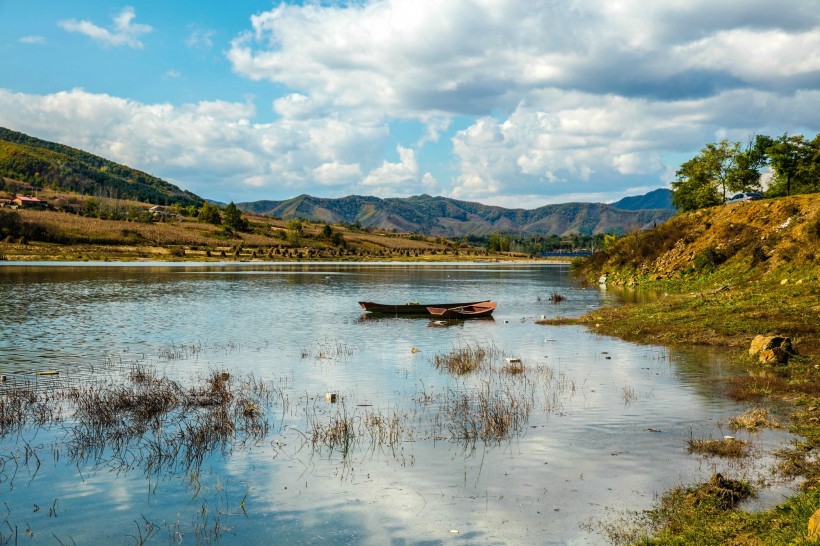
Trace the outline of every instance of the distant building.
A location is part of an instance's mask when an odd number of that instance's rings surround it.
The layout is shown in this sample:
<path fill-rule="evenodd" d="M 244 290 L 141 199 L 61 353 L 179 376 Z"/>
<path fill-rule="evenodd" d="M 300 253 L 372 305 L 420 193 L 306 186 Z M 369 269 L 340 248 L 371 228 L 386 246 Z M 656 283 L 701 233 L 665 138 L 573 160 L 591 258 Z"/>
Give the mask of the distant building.
<path fill-rule="evenodd" d="M 12 201 L 13 205 L 16 205 L 17 208 L 30 209 L 43 209 L 47 208 L 47 203 L 35 197 L 17 196 Z"/>

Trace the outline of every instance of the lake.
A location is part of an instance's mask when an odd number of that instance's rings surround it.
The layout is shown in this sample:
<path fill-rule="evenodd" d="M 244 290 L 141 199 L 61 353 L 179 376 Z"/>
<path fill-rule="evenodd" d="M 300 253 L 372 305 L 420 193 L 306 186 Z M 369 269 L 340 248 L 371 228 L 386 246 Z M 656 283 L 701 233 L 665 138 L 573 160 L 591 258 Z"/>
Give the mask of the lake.
<path fill-rule="evenodd" d="M 706 480 L 716 471 L 755 481 L 768 477 L 769 450 L 790 440 L 784 432 L 732 433 L 753 443 L 756 456 L 734 463 L 688 454 L 687 439 L 730 435 L 726 422 L 748 408 L 724 397 L 721 378 L 736 372 L 718 350 L 679 350 L 629 343 L 574 326 L 555 327 L 535 324 L 540 317 L 577 316 L 620 300 L 624 295 L 576 286 L 566 265 L 474 264 L 13 264 L 0 266 L 0 398 L 11 412 L 13 394 L 31 393 L 27 418 L 18 426 L 7 425 L 0 440 L 0 543 L 155 544 L 418 544 L 606 544 L 598 525 L 631 510 L 650 509 L 658 494 L 679 484 Z M 358 300 L 392 303 L 470 301 L 489 298 L 499 304 L 491 320 L 437 322 L 428 318 L 379 317 L 363 313 Z M 83 400 L 121 392 L 127 386 L 139 393 L 166 386 L 185 400 L 171 410 L 138 420 L 139 407 L 124 408 L 117 397 L 106 398 L 108 416 L 78 413 Z M 754 506 L 770 505 L 789 492 L 788 484 L 763 488 Z M 459 375 L 446 366 L 460 358 L 478 362 L 479 369 Z M 214 417 L 222 395 L 234 413 Z M 59 414 L 46 418 L 44 407 L 59 398 Z M 567 299 L 551 304 L 555 292 Z"/>

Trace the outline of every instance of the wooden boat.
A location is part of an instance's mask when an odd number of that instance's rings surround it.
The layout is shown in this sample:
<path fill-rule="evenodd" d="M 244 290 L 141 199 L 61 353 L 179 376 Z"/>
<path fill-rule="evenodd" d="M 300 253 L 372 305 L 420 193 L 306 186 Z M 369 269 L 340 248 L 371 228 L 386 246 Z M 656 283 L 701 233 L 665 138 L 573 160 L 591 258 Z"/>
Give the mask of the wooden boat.
<path fill-rule="evenodd" d="M 460 303 L 428 304 L 421 304 L 416 302 L 412 302 L 403 304 L 382 304 L 374 302 L 358 302 L 363 309 L 370 312 L 376 313 L 398 315 L 430 315 L 429 308 L 454 308 L 480 304 L 487 303 L 487 300 L 474 302 Z"/>
<path fill-rule="evenodd" d="M 453 307 L 427 307 L 430 314 L 450 319 L 451 318 L 460 319 L 486 317 L 492 314 L 498 304 L 490 301 L 488 302 L 482 302 L 475 304 L 471 304 Z"/>

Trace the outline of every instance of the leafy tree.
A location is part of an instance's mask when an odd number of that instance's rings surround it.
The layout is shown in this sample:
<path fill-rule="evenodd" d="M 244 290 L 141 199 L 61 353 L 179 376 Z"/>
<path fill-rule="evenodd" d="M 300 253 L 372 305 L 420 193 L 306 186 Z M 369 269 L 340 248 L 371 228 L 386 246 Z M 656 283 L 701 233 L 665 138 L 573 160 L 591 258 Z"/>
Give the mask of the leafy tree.
<path fill-rule="evenodd" d="M 303 233 L 303 224 L 301 220 L 297 218 L 289 221 L 287 227 L 288 240 L 292 245 L 297 246 L 301 246 L 301 240 Z"/>
<path fill-rule="evenodd" d="M 224 225 L 239 231 L 245 231 L 248 227 L 248 221 L 241 217 L 241 212 L 232 201 L 225 208 L 223 220 Z"/>
<path fill-rule="evenodd" d="M 22 221 L 19 214 L 13 210 L 8 210 L 0 209 L 0 239 L 10 236 L 15 237 L 19 235 L 22 229 Z"/>
<path fill-rule="evenodd" d="M 737 149 L 734 159 L 734 167 L 728 172 L 728 187 L 732 192 L 747 191 L 761 191 L 761 170 L 766 166 L 768 159 L 766 152 L 773 142 L 770 137 L 763 135 L 758 135 L 749 142 L 744 150 Z"/>
<path fill-rule="evenodd" d="M 83 215 L 89 217 L 98 217 L 100 212 L 99 208 L 99 204 L 96 199 L 91 198 L 85 201 L 83 208 Z"/>
<path fill-rule="evenodd" d="M 720 198 L 713 180 L 709 172 L 708 166 L 699 156 L 682 164 L 676 175 L 677 179 L 671 183 L 673 191 L 672 202 L 677 209 L 683 212 L 691 211 L 720 204 Z"/>
<path fill-rule="evenodd" d="M 510 238 L 506 236 L 503 236 L 497 233 L 494 233 L 489 236 L 486 246 L 487 251 L 492 252 L 505 252 L 510 250 Z"/>
<path fill-rule="evenodd" d="M 322 233 L 323 237 L 327 239 L 331 238 L 333 234 L 333 231 L 330 225 L 326 224 L 325 225 L 322 231 Z"/>
<path fill-rule="evenodd" d="M 806 155 L 802 166 L 799 175 L 801 183 L 800 186 L 801 191 L 808 192 L 816 192 L 820 191 L 820 133 L 810 141 Z"/>
<path fill-rule="evenodd" d="M 727 197 L 727 192 L 760 190 L 760 170 L 766 163 L 766 151 L 770 141 L 769 137 L 758 136 L 743 151 L 739 142 L 730 143 L 725 139 L 718 143 L 711 143 L 702 148 L 699 155 L 684 163 L 676 173 L 676 180 L 671 183 L 673 190 L 673 204 L 681 211 L 690 211 L 723 203 Z"/>
<path fill-rule="evenodd" d="M 222 217 L 217 206 L 205 202 L 199 212 L 198 217 L 198 221 L 216 225 L 222 224 Z"/>
<path fill-rule="evenodd" d="M 797 181 L 796 187 L 803 186 L 798 179 L 800 172 L 809 164 L 810 146 L 803 135 L 792 135 L 785 134 L 773 141 L 766 151 L 774 174 L 772 182 L 769 187 L 769 194 L 773 196 L 792 195 L 793 182 Z"/>

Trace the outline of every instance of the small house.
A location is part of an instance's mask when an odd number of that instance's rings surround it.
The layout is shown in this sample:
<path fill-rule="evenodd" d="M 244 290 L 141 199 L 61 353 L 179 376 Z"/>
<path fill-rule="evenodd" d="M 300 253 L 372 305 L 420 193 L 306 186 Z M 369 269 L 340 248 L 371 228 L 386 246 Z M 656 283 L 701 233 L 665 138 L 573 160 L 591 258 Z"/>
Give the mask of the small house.
<path fill-rule="evenodd" d="M 16 205 L 17 208 L 30 209 L 38 209 L 42 210 L 47 208 L 47 203 L 35 197 L 17 196 L 12 201 L 13 205 Z"/>

